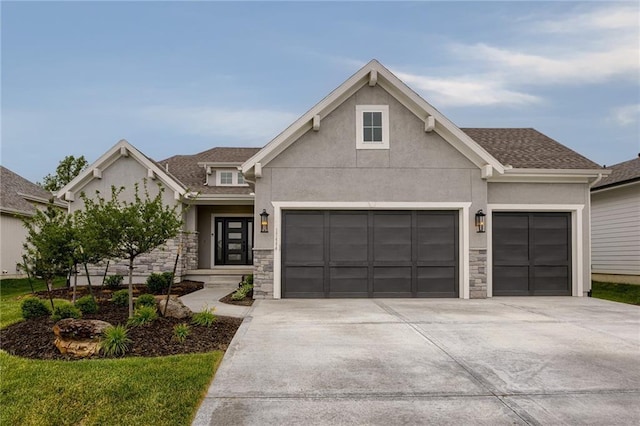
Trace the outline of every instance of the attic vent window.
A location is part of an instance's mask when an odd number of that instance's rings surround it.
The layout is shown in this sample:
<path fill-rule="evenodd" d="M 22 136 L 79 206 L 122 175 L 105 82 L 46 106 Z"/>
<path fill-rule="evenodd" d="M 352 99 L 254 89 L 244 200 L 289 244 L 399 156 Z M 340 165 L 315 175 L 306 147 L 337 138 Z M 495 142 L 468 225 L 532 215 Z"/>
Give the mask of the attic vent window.
<path fill-rule="evenodd" d="M 389 128 L 388 105 L 356 105 L 356 149 L 389 149 Z"/>
<path fill-rule="evenodd" d="M 224 169 L 215 171 L 216 179 L 216 186 L 248 186 L 241 172 L 236 170 L 228 169 Z"/>

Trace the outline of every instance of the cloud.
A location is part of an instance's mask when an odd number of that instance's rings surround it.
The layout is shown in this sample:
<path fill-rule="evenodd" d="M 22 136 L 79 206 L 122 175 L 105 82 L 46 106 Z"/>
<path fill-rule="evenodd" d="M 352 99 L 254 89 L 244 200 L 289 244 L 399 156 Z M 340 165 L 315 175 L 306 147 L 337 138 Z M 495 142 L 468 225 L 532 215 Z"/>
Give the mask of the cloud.
<path fill-rule="evenodd" d="M 207 107 L 148 106 L 138 112 L 138 116 L 149 121 L 153 121 L 155 125 L 163 125 L 175 128 L 182 132 L 189 134 L 208 137 L 223 137 L 235 141 L 248 142 L 265 142 L 272 138 L 298 118 L 297 114 L 287 112 L 264 109 L 242 109 L 234 110 L 223 108 Z"/>
<path fill-rule="evenodd" d="M 397 76 L 406 83 L 426 93 L 428 98 L 436 104 L 446 106 L 475 106 L 498 105 L 521 105 L 537 103 L 541 101 L 539 97 L 525 93 L 505 88 L 501 82 L 490 78 L 481 76 L 468 77 L 443 78 L 426 76 L 394 71 Z"/>
<path fill-rule="evenodd" d="M 610 120 L 622 126 L 636 125 L 640 124 L 640 104 L 630 104 L 632 105 L 627 105 L 616 108 L 612 111 L 610 116 Z"/>
<path fill-rule="evenodd" d="M 627 4 L 618 4 L 612 7 L 600 8 L 560 19 L 540 21 L 534 28 L 537 30 L 552 33 L 571 33 L 582 32 L 592 30 L 605 30 L 638 29 L 638 7 L 633 4 Z"/>

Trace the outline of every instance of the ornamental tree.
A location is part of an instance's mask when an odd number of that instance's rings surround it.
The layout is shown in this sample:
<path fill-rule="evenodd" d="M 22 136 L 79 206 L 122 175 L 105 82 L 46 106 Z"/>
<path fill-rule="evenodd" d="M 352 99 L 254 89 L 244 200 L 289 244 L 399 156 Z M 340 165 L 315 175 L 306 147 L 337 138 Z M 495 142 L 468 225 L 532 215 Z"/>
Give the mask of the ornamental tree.
<path fill-rule="evenodd" d="M 69 155 L 59 162 L 55 174 L 49 174 L 45 176 L 42 183 L 37 183 L 49 192 L 56 192 L 67 184 L 72 180 L 83 170 L 88 166 L 88 162 L 83 155 L 77 158 L 72 155 Z"/>

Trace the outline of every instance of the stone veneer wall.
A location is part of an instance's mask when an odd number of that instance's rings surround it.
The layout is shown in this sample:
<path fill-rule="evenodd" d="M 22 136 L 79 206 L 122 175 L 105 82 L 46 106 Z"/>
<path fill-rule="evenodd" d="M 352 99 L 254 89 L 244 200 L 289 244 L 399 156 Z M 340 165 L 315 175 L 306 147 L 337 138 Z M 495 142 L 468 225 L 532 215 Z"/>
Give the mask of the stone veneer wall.
<path fill-rule="evenodd" d="M 487 250 L 480 248 L 470 248 L 469 255 L 470 266 L 469 270 L 470 280 L 470 299 L 483 298 L 487 298 Z"/>
<path fill-rule="evenodd" d="M 187 274 L 187 271 L 197 269 L 198 265 L 198 232 L 182 232 L 175 238 L 168 240 L 166 244 L 154 250 L 150 253 L 138 256 L 134 262 L 134 282 L 141 282 L 152 273 L 172 272 L 174 265 L 176 256 L 180 243 L 182 243 L 182 251 L 178 263 L 176 271 L 176 278 L 180 279 Z M 128 261 L 119 259 L 109 261 L 108 275 L 120 274 L 125 277 L 124 283 L 127 283 L 128 269 Z M 106 261 L 93 265 L 89 265 L 89 274 L 91 275 L 93 284 L 101 284 L 106 265 Z M 85 277 L 83 268 L 80 264 L 79 269 L 80 272 L 79 277 Z M 100 278 L 99 282 L 94 282 L 96 276 Z"/>
<path fill-rule="evenodd" d="M 253 248 L 254 268 L 254 284 L 253 295 L 254 299 L 258 299 L 273 298 L 273 262 L 274 258 L 273 253 L 273 249 L 263 249 Z"/>

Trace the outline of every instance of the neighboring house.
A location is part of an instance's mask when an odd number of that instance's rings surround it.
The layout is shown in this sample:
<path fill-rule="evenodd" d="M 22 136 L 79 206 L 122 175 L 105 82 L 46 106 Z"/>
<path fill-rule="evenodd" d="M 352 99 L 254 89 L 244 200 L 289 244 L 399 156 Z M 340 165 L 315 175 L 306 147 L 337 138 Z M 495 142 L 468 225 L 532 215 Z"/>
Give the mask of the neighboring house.
<path fill-rule="evenodd" d="M 108 190 L 111 185 L 132 187 L 133 183 L 151 178 L 168 188 L 166 202 L 190 207 L 184 212 L 185 232 L 178 239 L 149 257 L 137 273 L 143 274 L 155 269 L 167 269 L 180 241 L 187 249 L 177 275 L 208 280 L 221 274 L 254 272 L 256 298 L 307 297 L 443 297 L 478 298 L 506 295 L 584 295 L 590 288 L 589 185 L 609 171 L 533 129 L 460 129 L 374 59 L 261 149 L 215 148 L 192 156 L 177 156 L 155 163 L 124 140 L 118 143 L 57 195 L 71 201 L 71 209 L 82 208 L 78 193 Z M 269 215 L 265 227 L 260 224 L 263 211 Z"/>
<path fill-rule="evenodd" d="M 594 280 L 631 283 L 640 284 L 640 157 L 620 163 L 610 167 L 612 174 L 601 180 L 591 189 L 592 245 L 592 272 Z"/>
<path fill-rule="evenodd" d="M 54 199 L 53 195 L 39 186 L 23 178 L 5 167 L 0 166 L 0 258 L 2 278 L 15 278 L 25 276 L 24 268 L 17 266 L 23 264 L 23 247 L 27 233 L 26 229 L 23 225 L 23 220 L 34 215 L 37 209 L 44 209 L 48 203 Z M 56 200 L 55 205 L 66 210 L 66 203 Z"/>

